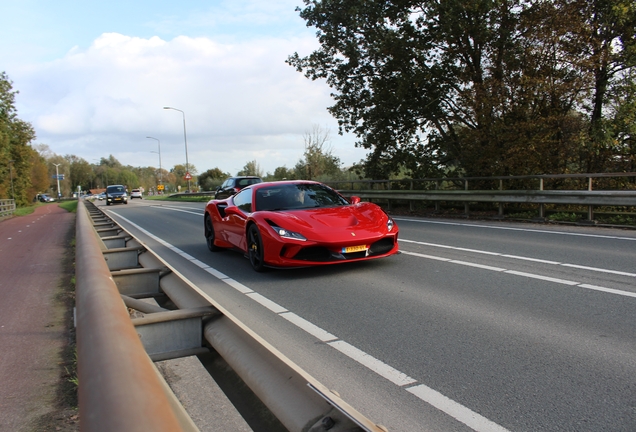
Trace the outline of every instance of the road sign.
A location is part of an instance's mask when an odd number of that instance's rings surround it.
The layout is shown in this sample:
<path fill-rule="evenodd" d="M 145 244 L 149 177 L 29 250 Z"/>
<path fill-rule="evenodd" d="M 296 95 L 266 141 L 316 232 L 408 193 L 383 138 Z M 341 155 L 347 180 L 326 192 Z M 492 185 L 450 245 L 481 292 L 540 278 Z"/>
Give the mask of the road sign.
<path fill-rule="evenodd" d="M 184 177 L 185 180 L 191 180 L 192 178 L 191 174 L 188 172 L 187 171 Z"/>
<path fill-rule="evenodd" d="M 157 190 L 162 191 L 164 190 L 164 185 L 161 185 L 161 184 L 157 186 Z"/>
<path fill-rule="evenodd" d="M 52 178 L 55 179 L 60 180 L 64 180 L 64 174 L 60 174 L 62 175 L 52 175 Z"/>

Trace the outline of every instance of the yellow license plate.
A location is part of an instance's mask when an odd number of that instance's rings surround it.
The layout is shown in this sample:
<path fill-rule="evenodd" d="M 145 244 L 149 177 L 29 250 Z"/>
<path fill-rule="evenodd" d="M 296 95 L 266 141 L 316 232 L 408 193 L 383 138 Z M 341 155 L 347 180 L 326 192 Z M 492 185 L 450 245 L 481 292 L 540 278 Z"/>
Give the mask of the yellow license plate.
<path fill-rule="evenodd" d="M 342 253 L 349 253 L 365 251 L 367 250 L 367 246 L 365 245 L 359 245 L 357 246 L 351 246 L 342 248 Z"/>

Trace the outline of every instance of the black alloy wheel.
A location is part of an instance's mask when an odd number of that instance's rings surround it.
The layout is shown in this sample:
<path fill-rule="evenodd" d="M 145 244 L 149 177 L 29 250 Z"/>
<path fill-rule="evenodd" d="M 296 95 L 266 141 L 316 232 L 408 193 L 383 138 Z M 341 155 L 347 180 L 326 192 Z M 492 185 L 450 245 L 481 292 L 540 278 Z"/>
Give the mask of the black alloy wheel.
<path fill-rule="evenodd" d="M 251 225 L 248 230 L 248 254 L 250 262 L 254 270 L 258 272 L 262 272 L 266 270 L 264 263 L 264 251 L 260 233 L 256 225 Z"/>
<path fill-rule="evenodd" d="M 206 214 L 204 222 L 204 234 L 206 239 L 206 243 L 210 251 L 216 252 L 222 249 L 214 244 L 215 238 L 215 234 L 212 222 L 210 216 Z"/>

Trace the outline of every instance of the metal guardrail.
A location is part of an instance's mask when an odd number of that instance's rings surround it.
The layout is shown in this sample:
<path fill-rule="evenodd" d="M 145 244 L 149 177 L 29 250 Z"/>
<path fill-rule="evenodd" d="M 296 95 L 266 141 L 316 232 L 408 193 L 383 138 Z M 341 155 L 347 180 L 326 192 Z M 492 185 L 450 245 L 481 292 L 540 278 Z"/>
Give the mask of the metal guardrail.
<path fill-rule="evenodd" d="M 77 327 L 80 421 L 84 431 L 197 430 L 175 399 L 162 393 L 160 382 L 150 362 L 199 354 L 215 349 L 288 431 L 387 431 L 383 427 L 376 425 L 284 356 L 183 276 L 89 202 L 84 204 L 81 200 L 78 206 L 77 252 Z M 139 300 L 146 298 L 168 298 L 179 309 L 169 310 Z M 147 314 L 141 318 L 130 319 L 123 304 Z"/>
<path fill-rule="evenodd" d="M 338 189 L 344 195 L 356 195 L 363 199 L 377 199 L 386 200 L 390 209 L 392 200 L 408 201 L 412 211 L 414 201 L 433 201 L 438 211 L 440 202 L 464 202 L 464 214 L 470 214 L 469 203 L 499 203 L 498 214 L 503 217 L 503 203 L 518 203 L 537 204 L 539 208 L 539 218 L 545 218 L 545 204 L 587 206 L 588 220 L 593 222 L 594 214 L 594 206 L 636 206 L 636 190 L 593 190 L 593 179 L 604 178 L 636 177 L 636 173 L 605 173 L 491 177 L 447 178 L 413 179 L 372 181 L 329 182 L 330 186 L 351 185 L 351 189 Z M 587 180 L 587 190 L 544 190 L 545 180 L 556 180 L 581 179 Z M 520 181 L 523 180 L 538 180 L 538 190 L 504 190 L 504 181 Z M 492 190 L 469 190 L 469 182 L 487 182 L 497 180 L 499 188 Z M 433 183 L 435 189 L 418 190 L 415 186 L 424 183 Z M 409 184 L 409 190 L 391 188 L 396 183 L 402 185 Z M 380 186 L 383 189 L 361 189 L 354 186 Z M 443 189 L 442 184 L 451 184 L 455 189 Z M 457 184 L 463 184 L 463 190 L 456 188 Z"/>
<path fill-rule="evenodd" d="M 13 215 L 15 213 L 16 207 L 15 200 L 13 199 L 3 199 L 1 200 L 0 201 L 0 218 L 1 218 Z"/>

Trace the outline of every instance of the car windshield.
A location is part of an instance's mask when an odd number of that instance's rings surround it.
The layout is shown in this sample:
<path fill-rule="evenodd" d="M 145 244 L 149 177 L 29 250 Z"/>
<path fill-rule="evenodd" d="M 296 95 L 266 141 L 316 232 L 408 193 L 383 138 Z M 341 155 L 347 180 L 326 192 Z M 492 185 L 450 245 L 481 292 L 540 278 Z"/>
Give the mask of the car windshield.
<path fill-rule="evenodd" d="M 286 210 L 342 206 L 350 203 L 332 189 L 320 184 L 285 184 L 261 188 L 256 191 L 256 211 L 271 210 Z"/>
<path fill-rule="evenodd" d="M 123 187 L 121 186 L 109 186 L 107 189 L 107 193 L 121 193 L 125 191 Z"/>

